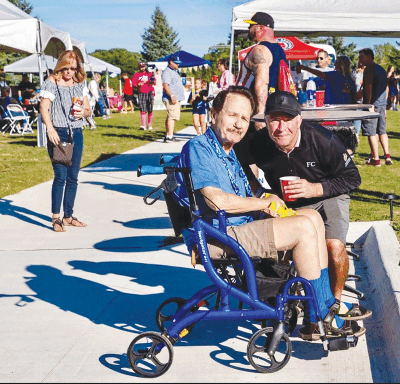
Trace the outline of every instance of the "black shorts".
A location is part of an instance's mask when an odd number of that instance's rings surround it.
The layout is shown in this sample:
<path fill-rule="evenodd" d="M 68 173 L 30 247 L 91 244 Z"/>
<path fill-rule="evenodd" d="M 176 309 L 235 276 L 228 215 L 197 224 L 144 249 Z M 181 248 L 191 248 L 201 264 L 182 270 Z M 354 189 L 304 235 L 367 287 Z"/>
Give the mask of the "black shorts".
<path fill-rule="evenodd" d="M 123 100 L 127 102 L 132 101 L 133 101 L 133 97 L 132 95 L 124 94 L 123 96 Z"/>

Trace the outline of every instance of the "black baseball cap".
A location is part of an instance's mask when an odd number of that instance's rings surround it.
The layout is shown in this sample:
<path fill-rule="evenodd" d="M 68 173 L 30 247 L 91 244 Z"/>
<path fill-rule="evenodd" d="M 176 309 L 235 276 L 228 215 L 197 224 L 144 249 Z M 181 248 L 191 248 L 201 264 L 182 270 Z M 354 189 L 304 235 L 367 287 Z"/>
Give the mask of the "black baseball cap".
<path fill-rule="evenodd" d="M 249 24 L 256 25 L 256 24 L 265 26 L 273 29 L 274 27 L 274 19 L 269 14 L 262 12 L 258 12 L 254 14 L 250 20 L 242 20 L 245 22 Z"/>
<path fill-rule="evenodd" d="M 142 61 L 140 61 L 139 63 L 138 61 L 138 66 L 139 68 L 143 66 L 146 66 L 146 63 Z"/>
<path fill-rule="evenodd" d="M 289 92 L 283 91 L 277 91 L 271 94 L 270 94 L 267 100 L 264 114 L 267 115 L 274 112 L 280 112 L 288 114 L 292 116 L 296 116 L 301 114 L 301 107 L 298 101 L 296 96 Z"/>

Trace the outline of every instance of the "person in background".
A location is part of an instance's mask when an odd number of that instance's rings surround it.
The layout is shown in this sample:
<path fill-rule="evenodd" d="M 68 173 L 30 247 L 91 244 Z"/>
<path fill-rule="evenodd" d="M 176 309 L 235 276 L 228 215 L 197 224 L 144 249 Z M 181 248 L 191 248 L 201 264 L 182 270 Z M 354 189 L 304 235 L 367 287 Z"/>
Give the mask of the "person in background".
<path fill-rule="evenodd" d="M 178 71 L 179 65 L 182 63 L 178 56 L 170 56 L 168 62 L 168 66 L 162 73 L 163 94 L 162 98 L 167 110 L 167 115 L 165 123 L 166 133 L 164 139 L 164 143 L 175 141 L 174 132 L 175 124 L 180 118 L 180 110 L 181 108 L 180 103 L 184 98 L 184 89 L 182 81 Z"/>
<path fill-rule="evenodd" d="M 217 64 L 217 68 L 221 73 L 221 75 L 219 79 L 217 84 L 218 88 L 217 91 L 226 90 L 228 87 L 236 84 L 236 79 L 235 75 L 231 72 L 229 70 L 229 61 L 223 58 L 218 60 Z"/>
<path fill-rule="evenodd" d="M 399 92 L 398 80 L 399 76 L 396 73 L 394 66 L 390 65 L 389 65 L 387 73 L 388 86 L 388 90 L 387 94 L 389 103 L 389 110 L 397 111 L 398 98 Z"/>
<path fill-rule="evenodd" d="M 5 81 L 5 73 L 0 68 L 0 91 L 1 92 L 1 89 L 7 87 L 5 88 L 9 88 L 7 83 Z M 3 95 L 0 93 L 0 97 Z M 11 90 L 10 93 L 11 95 Z"/>
<path fill-rule="evenodd" d="M 140 112 L 140 117 L 141 121 L 140 128 L 142 130 L 147 130 L 152 131 L 154 97 L 154 86 L 156 82 L 154 74 L 146 69 L 146 62 L 139 62 L 138 64 L 139 72 L 135 73 L 132 79 L 132 86 L 137 88 L 138 92 L 138 101 Z M 147 128 L 146 125 L 146 114 L 147 116 Z"/>
<path fill-rule="evenodd" d="M 40 112 L 46 128 L 48 141 L 47 148 L 51 159 L 54 146 L 58 146 L 62 142 L 67 142 L 70 128 L 72 131 L 72 142 L 74 143 L 72 159 L 72 164 L 68 166 L 56 163 L 52 163 L 54 174 L 51 196 L 52 223 L 54 232 L 65 232 L 64 226 L 86 227 L 87 225 L 72 215 L 77 191 L 79 173 L 83 150 L 83 136 L 82 132 L 83 118 L 91 116 L 91 109 L 89 104 L 87 88 L 85 84 L 85 74 L 82 63 L 78 55 L 73 51 L 64 51 L 59 57 L 53 73 L 42 85 L 40 93 L 41 100 L 40 105 Z M 83 99 L 83 108 L 74 112 L 73 118 L 70 117 L 74 96 Z M 63 205 L 64 216 L 61 221 L 60 217 L 61 205 Z"/>
<path fill-rule="evenodd" d="M 197 135 L 199 135 L 205 132 L 207 128 L 206 117 L 207 98 L 206 93 L 202 86 L 202 79 L 198 77 L 195 81 L 195 87 L 191 92 L 189 96 L 188 101 L 192 105 L 193 109 L 192 110 L 193 124 L 195 128 Z"/>
<path fill-rule="evenodd" d="M 364 66 L 358 61 L 358 63 L 357 67 L 353 72 L 353 77 L 355 82 L 356 88 L 356 94 L 355 99 L 356 103 L 361 104 L 362 104 L 363 100 L 362 99 L 362 91 L 360 97 L 360 91 L 362 88 Z M 357 137 L 357 142 L 359 142 L 359 135 L 361 131 L 361 120 L 354 120 L 354 125 Z"/>
<path fill-rule="evenodd" d="M 18 100 L 22 105 L 23 103 L 23 96 L 24 92 L 28 89 L 35 89 L 35 87 L 33 83 L 29 81 L 28 75 L 26 74 L 22 74 L 22 81 L 19 83 L 18 88 Z"/>
<path fill-rule="evenodd" d="M 123 108 L 120 113 L 127 113 L 128 105 L 129 104 L 131 110 L 129 111 L 134 114 L 133 95 L 133 89 L 131 81 L 127 73 L 123 73 L 122 76 L 123 81 L 124 79 L 123 96 Z"/>
<path fill-rule="evenodd" d="M 356 88 L 350 69 L 351 62 L 347 56 L 343 55 L 337 57 L 335 64 L 335 71 L 323 71 L 307 67 L 300 64 L 296 65 L 296 72 L 299 73 L 303 70 L 310 72 L 325 81 L 326 85 L 325 94 L 325 104 L 351 104 L 355 102 Z"/>
<path fill-rule="evenodd" d="M 103 103 L 103 99 L 100 94 L 99 83 L 101 80 L 101 74 L 96 72 L 91 80 L 88 85 L 89 92 L 89 96 L 93 99 L 94 103 L 95 106 L 96 102 L 99 109 L 103 119 L 104 120 L 109 118 L 105 111 Z"/>
<path fill-rule="evenodd" d="M 387 79 L 387 73 L 382 67 L 374 62 L 374 53 L 370 48 L 366 48 L 359 51 L 359 61 L 365 66 L 363 78 L 363 84 L 362 95 L 364 104 L 373 104 L 373 110 L 381 115 L 376 119 L 362 120 L 362 132 L 363 136 L 367 136 L 371 152 L 364 164 L 379 167 L 381 166 L 379 155 L 378 141 L 380 142 L 384 152 L 385 162 L 386 166 L 394 164 L 390 157 L 388 136 L 386 131 Z"/>
<path fill-rule="evenodd" d="M 13 116 L 26 116 L 23 112 L 12 112 L 7 110 L 7 106 L 11 104 L 20 104 L 15 99 L 10 96 L 10 88 L 8 87 L 1 87 L 1 93 L 0 104 L 3 109 L 3 110 L 2 118 L 10 117 L 10 113 Z M 29 121 L 29 116 L 27 116 L 28 117 L 22 121 L 24 121 L 24 125 L 28 123 Z"/>

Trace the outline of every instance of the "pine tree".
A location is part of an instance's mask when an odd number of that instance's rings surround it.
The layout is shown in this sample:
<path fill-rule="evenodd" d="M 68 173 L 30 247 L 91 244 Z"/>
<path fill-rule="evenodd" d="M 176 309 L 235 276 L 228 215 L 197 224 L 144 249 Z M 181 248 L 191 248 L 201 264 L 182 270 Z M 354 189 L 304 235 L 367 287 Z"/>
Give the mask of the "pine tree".
<path fill-rule="evenodd" d="M 146 61 L 155 61 L 167 55 L 180 50 L 179 41 L 177 39 L 178 35 L 169 25 L 166 17 L 158 5 L 156 6 L 154 14 L 152 16 L 152 22 L 150 27 L 141 36 L 143 40 L 142 49 L 143 49 L 142 54 Z"/>
<path fill-rule="evenodd" d="M 31 13 L 33 9 L 33 5 L 31 4 L 26 0 L 9 0 L 9 2 L 15 5 L 22 10 L 28 14 L 30 14 Z"/>

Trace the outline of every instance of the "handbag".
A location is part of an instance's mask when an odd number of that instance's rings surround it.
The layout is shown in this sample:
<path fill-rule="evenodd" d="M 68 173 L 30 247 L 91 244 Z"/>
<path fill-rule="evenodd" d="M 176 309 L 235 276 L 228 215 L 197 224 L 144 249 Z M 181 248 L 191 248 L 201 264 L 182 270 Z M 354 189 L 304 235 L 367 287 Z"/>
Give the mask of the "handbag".
<path fill-rule="evenodd" d="M 60 164 L 67 166 L 73 165 L 72 164 L 72 156 L 73 152 L 74 144 L 70 142 L 60 142 L 58 145 L 53 147 L 53 151 L 51 160 L 53 163 Z"/>
<path fill-rule="evenodd" d="M 61 142 L 56 146 L 53 147 L 53 151 L 51 159 L 52 163 L 61 164 L 67 166 L 72 165 L 72 159 L 74 144 L 72 141 L 72 130 L 68 123 L 68 142 Z M 61 104 L 62 108 L 68 122 L 68 117 L 66 114 L 64 107 L 62 103 L 61 95 L 57 83 L 56 83 L 58 91 L 60 96 Z"/>

